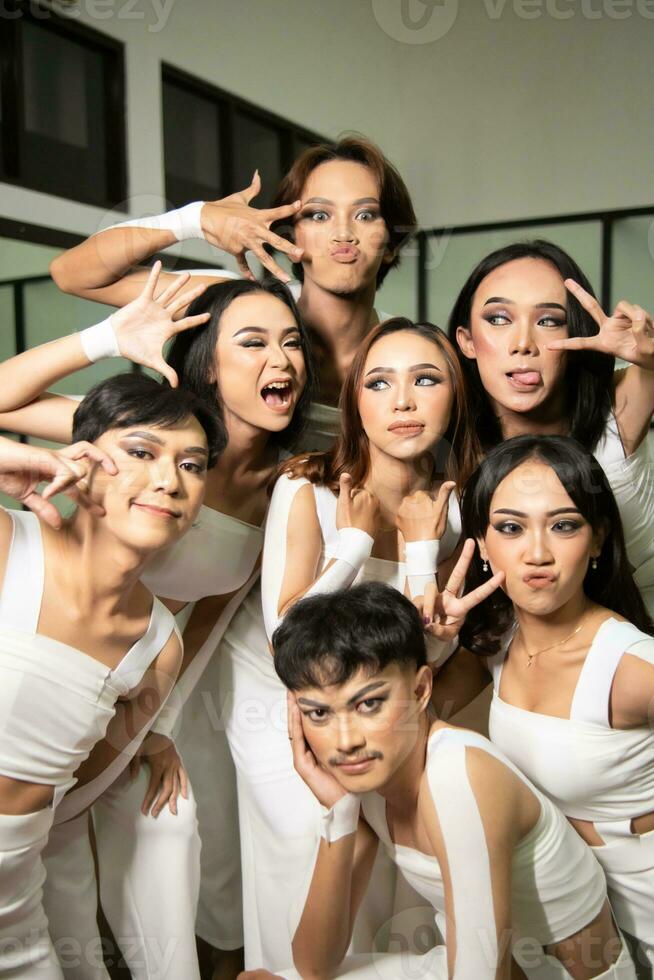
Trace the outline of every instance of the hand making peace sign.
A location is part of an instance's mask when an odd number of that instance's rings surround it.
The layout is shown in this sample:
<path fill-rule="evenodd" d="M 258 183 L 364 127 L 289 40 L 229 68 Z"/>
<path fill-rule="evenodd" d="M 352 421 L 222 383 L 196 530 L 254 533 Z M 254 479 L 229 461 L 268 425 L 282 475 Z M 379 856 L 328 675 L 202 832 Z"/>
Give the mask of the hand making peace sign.
<path fill-rule="evenodd" d="M 475 544 L 474 539 L 466 539 L 461 554 L 443 590 L 439 592 L 436 583 L 430 583 L 426 586 L 424 596 L 416 603 L 422 614 L 426 630 L 441 640 L 452 640 L 458 633 L 468 612 L 475 606 L 491 595 L 504 579 L 504 572 L 498 572 L 486 582 L 466 595 L 459 595 L 464 584 L 467 571 L 474 554 Z"/>
<path fill-rule="evenodd" d="M 619 302 L 610 316 L 605 313 L 596 299 L 572 279 L 566 279 L 565 284 L 567 288 L 599 326 L 599 333 L 590 337 L 572 337 L 549 342 L 547 346 L 549 350 L 593 350 L 621 358 L 646 370 L 654 370 L 654 323 L 651 315 L 641 307 L 624 300 Z"/>

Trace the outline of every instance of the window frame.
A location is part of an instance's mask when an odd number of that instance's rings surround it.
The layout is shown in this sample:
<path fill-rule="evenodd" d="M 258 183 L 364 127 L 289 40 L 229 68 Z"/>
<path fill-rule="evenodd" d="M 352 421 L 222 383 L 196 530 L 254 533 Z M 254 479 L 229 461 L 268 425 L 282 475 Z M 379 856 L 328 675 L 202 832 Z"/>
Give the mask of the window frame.
<path fill-rule="evenodd" d="M 126 119 L 125 51 L 123 43 L 36 3 L 25 0 L 4 0 L 5 17 L 0 39 L 0 70 L 2 81 L 2 138 L 0 148 L 0 182 L 93 206 L 125 212 L 128 186 Z M 42 186 L 37 179 L 26 178 L 20 161 L 25 142 L 24 82 L 21 45 L 21 33 L 24 22 L 36 25 L 101 56 L 104 87 L 104 121 L 106 154 L 104 163 L 106 196 L 81 193 L 73 175 L 68 185 L 56 191 Z"/>

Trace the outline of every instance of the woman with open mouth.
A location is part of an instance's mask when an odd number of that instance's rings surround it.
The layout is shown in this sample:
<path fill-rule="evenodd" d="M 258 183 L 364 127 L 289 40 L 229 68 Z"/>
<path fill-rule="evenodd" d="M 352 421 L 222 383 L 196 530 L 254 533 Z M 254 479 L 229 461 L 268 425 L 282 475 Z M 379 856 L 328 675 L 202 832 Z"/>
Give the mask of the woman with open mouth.
<path fill-rule="evenodd" d="M 654 967 L 654 735 L 651 728 L 651 705 L 654 699 L 654 626 L 629 569 L 618 508 L 601 466 L 580 444 L 563 437 L 522 435 L 492 449 L 463 490 L 462 516 L 465 532 L 477 540 L 479 549 L 467 579 L 471 589 L 501 571 L 505 576 L 504 586 L 471 610 L 459 636 L 462 646 L 440 673 L 435 684 L 438 705 L 461 707 L 492 681 L 494 690 L 489 725 L 491 739 L 534 784 L 560 807 L 605 870 L 609 896 L 618 925 L 640 941 L 640 962 Z"/>
<path fill-rule="evenodd" d="M 144 747 L 144 759 L 151 764 L 133 781 L 127 771 L 107 790 L 117 773 L 100 774 L 92 786 L 64 798 L 46 858 L 48 873 L 45 900 L 52 936 L 77 937 L 84 948 L 97 939 L 95 881 L 85 808 L 96 797 L 93 815 L 103 910 L 135 977 L 152 977 L 171 948 L 166 977 L 199 977 L 195 936 L 200 871 L 198 829 L 204 845 L 203 887 L 208 891 L 197 924 L 198 934 L 222 954 L 216 975 L 234 977 L 240 968 L 242 940 L 239 840 L 234 769 L 219 718 L 222 706 L 215 676 L 205 677 L 201 691 L 196 687 L 230 619 L 258 570 L 268 498 L 266 487 L 285 447 L 291 447 L 301 428 L 313 380 L 307 337 L 290 293 L 280 282 L 261 284 L 244 280 L 199 286 L 179 296 L 187 276 L 175 277 L 156 299 L 160 262 L 155 264 L 145 291 L 102 326 L 110 342 L 97 356 L 120 355 L 160 372 L 169 381 L 221 410 L 227 431 L 227 445 L 208 481 L 204 505 L 185 538 L 161 553 L 144 573 L 144 583 L 173 610 L 185 637 L 184 664 L 167 715 L 159 718 Z M 51 385 L 89 363 L 74 334 L 31 350 L 0 366 L 4 428 L 67 443 L 78 401 L 46 392 Z M 104 967 L 83 962 L 71 977 L 107 977 Z M 197 805 L 172 739 L 179 745 L 196 791 Z M 169 808 L 163 808 L 160 785 L 174 788 Z M 189 303 L 189 318 L 180 325 L 174 320 Z M 173 337 L 167 361 L 163 361 L 162 348 Z M 209 690 L 211 711 L 202 699 Z"/>
<path fill-rule="evenodd" d="M 620 510 L 629 559 L 650 614 L 654 612 L 654 467 L 646 440 L 654 410 L 654 326 L 651 315 L 637 305 L 622 299 L 610 315 L 603 311 L 581 269 L 567 253 L 548 241 L 511 244 L 486 256 L 472 272 L 458 296 L 449 321 L 449 338 L 456 343 L 483 451 L 487 451 L 503 440 L 522 433 L 571 435 L 596 456 L 606 474 Z M 616 357 L 628 363 L 626 368 L 614 371 Z"/>

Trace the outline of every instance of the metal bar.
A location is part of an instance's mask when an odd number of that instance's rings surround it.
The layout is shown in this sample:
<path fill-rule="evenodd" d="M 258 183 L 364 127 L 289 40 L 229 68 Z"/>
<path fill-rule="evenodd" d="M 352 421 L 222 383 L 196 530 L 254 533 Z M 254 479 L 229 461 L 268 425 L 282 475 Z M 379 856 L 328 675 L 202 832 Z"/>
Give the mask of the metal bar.
<path fill-rule="evenodd" d="M 612 304 L 612 282 L 613 260 L 613 240 L 614 220 L 607 216 L 602 224 L 601 259 L 601 301 L 602 307 L 605 311 L 610 312 Z"/>
<path fill-rule="evenodd" d="M 417 297 L 417 303 L 418 321 L 426 321 L 428 317 L 428 281 L 426 264 L 427 256 L 427 238 L 425 232 L 421 231 L 417 233 L 418 253 Z"/>
<path fill-rule="evenodd" d="M 588 212 L 550 216 L 544 216 L 506 221 L 465 225 L 436 227 L 429 229 L 423 229 L 423 234 L 430 236 L 446 234 L 452 235 L 527 228 L 536 225 L 553 225 L 595 221 L 600 222 L 608 218 L 613 220 L 650 215 L 654 215 L 654 205 L 628 209 L 616 209 L 608 211 Z"/>

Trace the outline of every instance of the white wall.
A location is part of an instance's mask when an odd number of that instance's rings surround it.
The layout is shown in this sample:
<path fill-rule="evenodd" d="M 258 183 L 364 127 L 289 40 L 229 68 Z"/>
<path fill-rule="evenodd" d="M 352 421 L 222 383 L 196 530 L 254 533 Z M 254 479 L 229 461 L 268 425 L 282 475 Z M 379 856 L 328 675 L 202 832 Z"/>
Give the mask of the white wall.
<path fill-rule="evenodd" d="M 163 200 L 160 65 L 162 59 L 328 136 L 354 128 L 378 140 L 408 181 L 424 226 L 477 222 L 654 203 L 651 57 L 654 28 L 654 0 L 400 0 L 79 0 L 80 20 L 126 43 L 130 196 L 133 212 L 155 211 Z M 1 215 L 86 234 L 111 221 L 99 209 L 0 184 Z M 424 14 L 426 25 L 411 31 L 399 20 L 403 6 L 416 21 Z M 202 257 L 202 248 L 193 244 L 185 252 Z M 418 43 L 439 32 L 445 35 L 428 43 Z"/>

